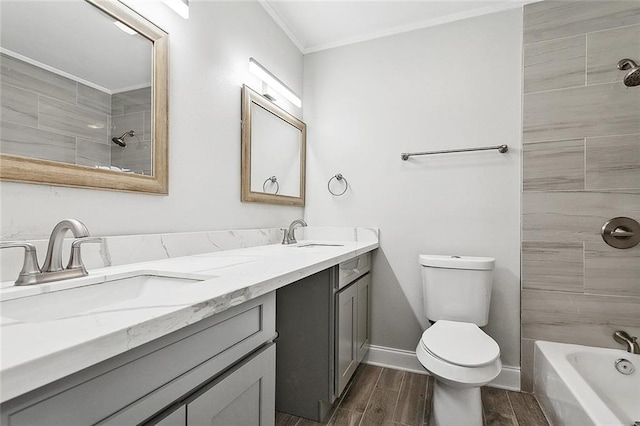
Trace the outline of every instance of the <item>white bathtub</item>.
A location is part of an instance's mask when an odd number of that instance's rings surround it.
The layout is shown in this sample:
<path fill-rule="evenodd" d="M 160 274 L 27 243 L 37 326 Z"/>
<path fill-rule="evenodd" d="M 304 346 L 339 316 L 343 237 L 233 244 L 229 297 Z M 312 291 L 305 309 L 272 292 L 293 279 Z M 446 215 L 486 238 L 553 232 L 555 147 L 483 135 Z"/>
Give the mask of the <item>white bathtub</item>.
<path fill-rule="evenodd" d="M 599 348 L 568 344 L 539 341 L 535 343 L 534 364 L 534 392 L 540 403 L 545 414 L 553 425 L 594 425 L 598 426 L 613 425 L 633 426 L 635 421 L 640 421 L 640 355 L 631 354 L 623 350 Z M 636 371 L 629 375 L 623 375 L 616 370 L 615 361 L 622 358 L 632 361 Z"/>

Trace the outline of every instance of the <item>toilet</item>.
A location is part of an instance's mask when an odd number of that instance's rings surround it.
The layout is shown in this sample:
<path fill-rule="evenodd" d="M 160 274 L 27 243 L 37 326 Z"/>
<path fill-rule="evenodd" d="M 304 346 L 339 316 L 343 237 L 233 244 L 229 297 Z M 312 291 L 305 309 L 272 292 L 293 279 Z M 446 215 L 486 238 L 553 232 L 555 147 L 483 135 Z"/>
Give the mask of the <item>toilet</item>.
<path fill-rule="evenodd" d="M 488 323 L 488 319 L 495 259 L 486 257 L 471 257 L 432 255 L 420 255 L 425 314 L 432 324 L 423 333 L 416 349 L 418 359 L 422 365 L 435 379 L 430 426 L 483 425 L 480 388 L 497 377 L 501 370 L 500 349 L 497 343 L 480 329 Z"/>

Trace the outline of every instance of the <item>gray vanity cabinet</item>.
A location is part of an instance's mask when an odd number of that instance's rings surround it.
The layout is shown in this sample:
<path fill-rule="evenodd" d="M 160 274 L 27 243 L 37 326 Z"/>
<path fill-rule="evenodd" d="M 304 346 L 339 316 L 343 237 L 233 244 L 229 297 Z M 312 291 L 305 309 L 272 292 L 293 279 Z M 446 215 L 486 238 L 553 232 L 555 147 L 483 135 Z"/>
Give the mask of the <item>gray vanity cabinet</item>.
<path fill-rule="evenodd" d="M 181 405 L 179 408 L 171 412 L 168 416 L 163 418 L 154 424 L 156 426 L 185 426 L 187 422 L 187 410 L 186 405 Z"/>
<path fill-rule="evenodd" d="M 371 280 L 370 276 L 371 254 L 366 253 L 277 290 L 276 295 L 277 362 L 276 367 L 276 410 L 320 422 L 327 421 L 336 400 L 342 393 L 369 347 L 370 339 L 370 298 Z"/>
<path fill-rule="evenodd" d="M 357 343 L 358 317 L 357 299 L 358 293 L 357 285 L 354 284 L 344 289 L 337 294 L 336 325 L 336 350 L 337 356 L 336 360 L 337 376 L 337 394 L 340 395 L 344 390 L 346 386 L 356 369 L 358 364 L 358 347 Z"/>
<path fill-rule="evenodd" d="M 353 374 L 369 348 L 370 338 L 370 302 L 371 274 L 366 274 L 342 290 L 337 294 L 336 321 L 336 349 L 337 387 L 338 395 L 342 394 Z"/>
<path fill-rule="evenodd" d="M 231 396 L 231 389 L 248 391 L 228 403 L 228 408 L 219 407 L 220 416 L 232 416 L 234 410 L 240 412 L 238 402 L 245 398 L 256 398 L 255 382 L 259 382 L 260 417 L 273 419 L 255 424 L 272 425 L 275 411 L 273 400 L 275 368 L 273 358 L 274 350 L 271 341 L 275 335 L 275 294 L 271 293 L 248 301 L 105 361 L 3 404 L 1 424 L 9 426 L 24 425 L 131 425 L 145 423 L 169 426 L 201 423 L 190 419 L 191 415 L 207 417 L 216 413 L 202 413 L 204 403 L 215 394 Z"/>
<path fill-rule="evenodd" d="M 275 345 L 271 345 L 243 362 L 242 364 L 216 381 L 197 395 L 193 401 L 187 403 L 187 426 L 213 425 L 226 426 L 230 425 L 257 426 L 273 425 L 275 417 L 273 409 L 275 402 L 275 395 L 273 391 L 275 384 Z"/>
<path fill-rule="evenodd" d="M 371 322 L 370 318 L 371 312 L 371 287 L 372 279 L 371 274 L 367 274 L 356 282 L 358 294 L 357 295 L 357 330 L 356 339 L 358 355 L 357 356 L 358 363 L 360 363 L 369 349 L 370 345 L 371 329 Z"/>
<path fill-rule="evenodd" d="M 275 402 L 275 344 L 270 344 L 248 357 L 229 371 L 201 389 L 179 406 L 171 408 L 155 418 L 144 426 L 200 426 L 204 425 L 221 426 L 237 425 L 248 426 L 266 426 L 273 425 L 275 420 L 274 406 Z"/>

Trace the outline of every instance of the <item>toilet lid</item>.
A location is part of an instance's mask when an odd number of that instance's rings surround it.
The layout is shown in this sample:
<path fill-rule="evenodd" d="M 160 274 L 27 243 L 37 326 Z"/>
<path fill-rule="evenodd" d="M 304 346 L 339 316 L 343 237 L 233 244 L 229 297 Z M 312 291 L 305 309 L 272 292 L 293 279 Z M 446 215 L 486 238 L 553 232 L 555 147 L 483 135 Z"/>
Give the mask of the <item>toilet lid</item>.
<path fill-rule="evenodd" d="M 422 345 L 430 352 L 443 360 L 456 365 L 474 367 L 485 365 L 494 361 L 499 357 L 500 351 L 498 344 L 475 324 L 469 323 L 444 320 L 439 320 L 424 332 L 421 339 Z"/>

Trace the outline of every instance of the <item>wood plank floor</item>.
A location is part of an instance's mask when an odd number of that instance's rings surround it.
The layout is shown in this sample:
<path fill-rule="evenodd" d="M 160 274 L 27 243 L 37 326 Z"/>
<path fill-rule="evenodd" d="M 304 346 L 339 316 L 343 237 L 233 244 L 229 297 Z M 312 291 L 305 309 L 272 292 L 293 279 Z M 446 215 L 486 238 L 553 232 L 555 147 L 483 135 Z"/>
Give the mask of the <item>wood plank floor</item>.
<path fill-rule="evenodd" d="M 395 425 L 418 426 L 428 426 L 433 388 L 433 378 L 429 376 L 363 364 L 360 365 L 343 396 L 336 404 L 336 408 L 329 421 L 328 425 L 353 426 Z M 549 426 L 535 398 L 530 394 L 483 387 L 481 391 L 485 426 Z M 308 426 L 321 425 L 316 422 L 284 413 L 276 412 L 276 426 Z"/>

